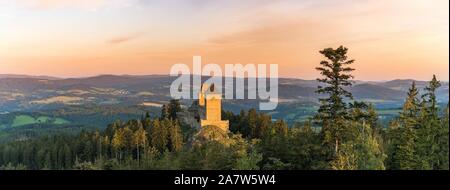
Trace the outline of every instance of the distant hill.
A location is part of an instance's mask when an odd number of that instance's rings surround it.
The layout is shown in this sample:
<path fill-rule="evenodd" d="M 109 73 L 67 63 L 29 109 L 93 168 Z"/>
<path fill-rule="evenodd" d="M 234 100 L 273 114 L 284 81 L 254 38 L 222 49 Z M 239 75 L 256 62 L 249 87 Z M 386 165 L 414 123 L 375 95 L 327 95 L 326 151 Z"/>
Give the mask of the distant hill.
<path fill-rule="evenodd" d="M 0 79 L 5 78 L 21 78 L 38 79 L 53 80 L 57 80 L 62 78 L 47 76 L 36 76 L 26 75 L 10 74 L 0 74 Z"/>
<path fill-rule="evenodd" d="M 60 79 L 54 77 L 17 75 L 0 75 L 0 111 L 21 111 L 33 109 L 43 109 L 56 104 L 64 105 L 67 101 L 56 101 L 54 100 L 65 99 L 78 100 L 70 103 L 79 105 L 114 104 L 124 106 L 147 105 L 159 105 L 166 102 L 170 99 L 169 90 L 171 82 L 177 78 L 164 75 L 149 75 L 143 76 L 121 75 L 102 75 L 93 77 Z M 384 107 L 398 107 L 406 97 L 406 93 L 413 80 L 393 80 L 384 82 L 362 81 L 354 81 L 354 85 L 350 89 L 357 100 L 363 100 L 371 102 Z M 292 107 L 296 105 L 317 105 L 318 96 L 315 92 L 319 83 L 314 80 L 306 80 L 290 78 L 279 78 L 279 104 L 284 110 L 288 106 Z M 249 101 L 227 100 L 225 107 L 233 110 L 246 109 L 257 107 L 257 101 Z M 438 100 L 444 103 L 448 102 L 448 91 L 449 87 L 448 82 L 442 82 L 442 86 L 437 92 Z M 425 81 L 415 81 L 418 87 L 421 91 L 428 82 Z M 50 101 L 52 104 L 42 104 Z M 189 104 L 188 100 L 185 104 Z"/>
<path fill-rule="evenodd" d="M 52 77 L 17 75 L 1 75 L 0 80 L 0 142 L 2 132 L 13 130 L 12 134 L 23 134 L 22 128 L 26 130 L 31 127 L 38 127 L 40 132 L 44 127 L 54 130 L 66 127 L 74 130 L 78 127 L 85 129 L 103 128 L 116 120 L 127 120 L 140 117 L 147 112 L 156 115 L 160 114 L 161 105 L 167 104 L 170 99 L 170 84 L 177 78 L 166 75 L 149 75 L 143 76 L 121 75 L 102 75 L 93 77 L 60 79 Z M 273 119 L 282 119 L 289 123 L 306 121 L 316 113 L 319 106 L 318 98 L 325 96 L 316 94 L 317 86 L 321 84 L 314 80 L 306 80 L 290 78 L 279 78 L 279 92 L 278 107 L 274 110 L 264 112 L 271 115 Z M 355 99 L 372 103 L 379 111 L 381 122 L 387 122 L 398 114 L 405 98 L 407 91 L 413 80 L 394 80 L 385 82 L 363 81 L 353 81 L 354 85 L 349 89 L 353 94 Z M 237 113 L 241 111 L 259 107 L 259 100 L 245 100 L 223 100 L 223 109 Z M 439 106 L 447 106 L 449 95 L 449 87 L 448 82 L 442 82 L 442 86 L 437 92 Z M 52 122 L 34 122 L 39 118 L 46 118 L 48 117 L 68 121 L 62 125 Z M 416 81 L 420 90 L 426 85 L 427 81 Z M 182 106 L 191 106 L 192 100 L 182 100 Z M 209 77 L 203 77 L 204 81 Z"/>
<path fill-rule="evenodd" d="M 405 92 L 401 90 L 396 90 L 386 87 L 378 85 L 371 84 L 365 83 L 367 84 L 362 84 L 356 85 L 351 88 L 351 90 L 355 98 L 362 99 L 371 99 L 390 100 L 403 100 L 405 95 Z"/>
<path fill-rule="evenodd" d="M 407 91 L 410 86 L 411 86 L 412 82 L 415 82 L 417 87 L 420 89 L 425 87 L 427 84 L 427 82 L 425 81 L 420 81 L 409 79 L 401 79 L 403 80 L 398 79 L 396 80 L 388 81 L 383 83 L 382 85 L 389 88 L 397 90 Z"/>

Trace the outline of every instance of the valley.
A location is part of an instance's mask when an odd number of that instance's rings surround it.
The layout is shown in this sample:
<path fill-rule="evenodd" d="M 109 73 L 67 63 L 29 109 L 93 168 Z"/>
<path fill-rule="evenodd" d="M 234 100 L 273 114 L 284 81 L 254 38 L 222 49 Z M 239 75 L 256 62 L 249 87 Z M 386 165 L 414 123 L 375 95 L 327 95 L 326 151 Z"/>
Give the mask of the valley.
<path fill-rule="evenodd" d="M 126 120 L 139 118 L 148 112 L 152 116 L 160 115 L 160 106 L 168 103 L 170 99 L 168 95 L 170 83 L 176 78 L 162 75 L 134 76 L 125 75 L 121 76 L 107 75 L 85 78 L 64 79 L 48 77 L 5 75 L 0 75 L 0 135 L 0 141 L 14 137 L 21 136 L 23 130 L 32 131 L 52 128 L 77 127 L 88 130 L 103 129 L 109 124 L 117 120 L 127 121 Z M 270 111 L 260 111 L 270 115 L 275 119 L 282 119 L 290 124 L 306 121 L 312 117 L 319 107 L 315 91 L 318 84 L 315 80 L 308 80 L 281 78 L 279 82 L 279 101 L 277 109 Z M 378 111 L 380 121 L 385 123 L 397 115 L 400 110 L 406 91 L 413 80 L 395 80 L 384 82 L 375 82 L 355 81 L 351 90 L 356 100 L 372 103 Z M 258 100 L 224 100 L 223 105 L 224 110 L 238 113 L 242 110 L 247 110 L 258 106 Z M 448 99 L 448 82 L 443 82 L 441 87 L 436 94 L 441 107 L 446 106 Z M 418 89 L 424 89 L 426 81 L 416 81 Z M 190 100 L 182 100 L 182 106 L 188 106 L 193 102 Z"/>

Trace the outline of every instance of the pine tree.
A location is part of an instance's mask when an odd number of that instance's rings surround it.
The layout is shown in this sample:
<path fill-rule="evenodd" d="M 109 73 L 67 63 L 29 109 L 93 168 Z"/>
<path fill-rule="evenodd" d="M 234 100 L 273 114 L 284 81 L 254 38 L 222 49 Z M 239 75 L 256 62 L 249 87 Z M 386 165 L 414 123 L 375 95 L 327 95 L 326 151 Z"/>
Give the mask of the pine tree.
<path fill-rule="evenodd" d="M 355 101 L 352 103 L 350 103 L 349 108 L 349 118 L 353 121 L 362 121 L 366 122 L 367 121 L 369 117 L 368 113 L 365 112 L 365 110 L 368 110 L 369 106 L 365 103 L 363 102 Z"/>
<path fill-rule="evenodd" d="M 137 155 L 138 164 L 140 164 L 140 156 L 141 158 L 140 150 L 141 146 L 143 148 L 144 152 L 146 152 L 147 138 L 147 132 L 143 129 L 145 128 L 141 127 L 136 131 L 135 130 L 134 137 L 134 144 L 136 145 Z"/>
<path fill-rule="evenodd" d="M 324 160 L 324 154 L 325 152 L 322 146 L 322 142 L 320 138 L 319 139 L 319 134 L 315 132 L 312 121 L 308 120 L 302 124 L 297 124 L 289 130 L 290 143 L 283 146 L 290 146 L 288 155 L 290 156 L 289 162 L 292 163 L 293 169 L 300 170 L 326 169 L 327 169 L 327 160 Z"/>
<path fill-rule="evenodd" d="M 325 49 L 319 52 L 329 60 L 320 61 L 321 67 L 315 68 L 325 77 L 317 79 L 319 82 L 327 84 L 324 86 L 318 86 L 318 90 L 316 92 L 319 94 L 325 94 L 329 96 L 325 98 L 318 98 L 321 104 L 318 111 L 316 118 L 322 126 L 322 130 L 324 141 L 324 143 L 334 148 L 334 154 L 338 154 L 340 143 L 346 139 L 345 134 L 347 130 L 345 122 L 348 116 L 348 107 L 345 101 L 346 98 L 353 99 L 352 94 L 344 88 L 352 85 L 350 80 L 354 77 L 349 73 L 355 69 L 349 67 L 355 60 L 348 60 L 347 55 L 348 48 L 341 46 L 336 49 L 330 48 Z"/>
<path fill-rule="evenodd" d="M 181 111 L 182 110 L 181 107 L 180 101 L 177 99 L 172 99 L 169 104 L 167 110 L 168 108 L 169 117 L 167 118 L 174 120 L 178 119 L 177 118 L 177 113 Z"/>
<path fill-rule="evenodd" d="M 445 170 L 449 170 L 449 107 L 447 103 L 447 106 L 445 110 L 445 113 L 442 119 L 441 128 L 438 135 L 438 156 L 436 164 L 434 169 Z"/>
<path fill-rule="evenodd" d="M 152 146 L 156 148 L 158 151 L 163 152 L 166 150 L 168 143 L 168 132 L 165 124 L 167 120 L 167 119 L 162 121 L 162 122 L 157 119 L 153 121 L 153 126 L 151 129 L 151 142 Z"/>
<path fill-rule="evenodd" d="M 169 112 L 168 106 L 166 106 L 165 103 L 162 107 L 161 112 L 161 117 L 159 118 L 164 119 L 168 119 L 170 115 Z"/>
<path fill-rule="evenodd" d="M 130 157 L 130 153 L 131 153 L 134 146 L 134 134 L 132 130 L 131 131 L 130 126 L 126 126 L 121 130 L 123 131 L 124 141 L 124 146 L 126 153 L 127 159 L 129 155 Z"/>
<path fill-rule="evenodd" d="M 277 120 L 273 125 L 274 134 L 277 135 L 286 136 L 288 133 L 288 127 L 287 123 L 282 120 Z"/>
<path fill-rule="evenodd" d="M 258 114 L 256 110 L 256 109 L 253 108 L 249 110 L 247 116 L 247 124 L 245 132 L 249 131 L 248 132 L 249 136 L 252 138 L 258 138 L 258 124 L 257 126 L 258 118 Z"/>
<path fill-rule="evenodd" d="M 398 168 L 395 169 L 407 170 L 414 169 L 415 169 L 416 165 L 414 156 L 415 152 L 415 143 L 416 135 L 413 127 L 404 125 L 400 127 L 399 136 L 399 142 L 400 142 L 397 148 L 397 156 L 393 159 L 398 161 Z"/>
<path fill-rule="evenodd" d="M 392 140 L 389 154 L 391 159 L 388 161 L 390 169 L 401 170 L 416 169 L 417 166 L 415 157 L 416 149 L 416 145 L 415 143 L 417 138 L 416 131 L 419 121 L 419 101 L 417 97 L 418 91 L 415 85 L 415 82 L 413 82 L 411 88 L 409 89 L 407 98 L 403 106 L 403 110 L 400 114 L 399 122 L 395 122 L 390 127 L 390 137 Z"/>
<path fill-rule="evenodd" d="M 359 133 L 355 143 L 356 145 L 355 150 L 356 148 L 357 161 L 358 165 L 358 169 L 363 170 L 384 170 L 385 168 L 384 161 L 387 157 L 384 153 L 381 146 L 380 140 L 381 139 L 377 137 L 378 133 L 374 132 L 372 127 L 368 124 L 358 124 L 358 127 L 361 132 Z"/>
<path fill-rule="evenodd" d="M 425 87 L 425 91 L 426 93 L 422 95 L 422 99 L 423 98 L 425 103 L 428 116 L 429 117 L 433 119 L 438 119 L 438 113 L 439 111 L 437 106 L 436 91 L 439 87 L 441 87 L 440 81 L 437 80 L 435 75 L 433 75 L 433 77 L 431 81 L 429 83 L 427 87 Z"/>
<path fill-rule="evenodd" d="M 415 82 L 413 82 L 412 85 L 407 94 L 407 98 L 403 106 L 403 110 L 400 114 L 400 118 L 402 122 L 403 125 L 406 126 L 416 129 L 417 128 L 419 123 L 419 119 L 420 103 L 417 96 L 418 96 L 418 90 L 416 87 Z"/>
<path fill-rule="evenodd" d="M 258 124 L 258 130 L 256 131 L 257 137 L 261 139 L 262 138 L 269 132 L 272 123 L 272 119 L 270 115 L 265 114 L 261 114 L 259 115 Z"/>
<path fill-rule="evenodd" d="M 180 150 L 182 150 L 181 149 L 183 145 L 183 137 L 182 135 L 180 126 L 176 123 L 178 122 L 173 122 L 173 123 L 170 127 L 170 134 L 169 132 L 170 140 L 170 145 L 171 150 L 176 152 Z"/>
<path fill-rule="evenodd" d="M 63 159 L 64 165 L 63 169 L 70 169 L 72 165 L 72 154 L 70 148 L 67 144 L 64 144 L 63 149 L 63 153 L 64 157 L 63 155 L 64 161 Z"/>
<path fill-rule="evenodd" d="M 372 127 L 373 131 L 373 132 L 377 133 L 381 132 L 382 125 L 381 127 L 380 124 L 378 120 L 378 115 L 373 104 L 369 104 L 367 110 L 367 120 L 368 124 Z"/>
<path fill-rule="evenodd" d="M 422 95 L 422 101 L 420 104 L 421 113 L 420 116 L 420 125 L 417 131 L 417 158 L 418 168 L 423 169 L 434 169 L 439 161 L 438 155 L 439 147 L 438 136 L 442 129 L 440 119 L 438 114 L 439 110 L 437 106 L 436 94 L 436 90 L 441 86 L 440 82 L 436 78 L 434 74 L 433 77 L 425 89 L 425 94 Z"/>
<path fill-rule="evenodd" d="M 363 125 L 359 124 L 360 129 L 366 131 L 360 134 L 358 138 L 353 141 L 349 141 L 342 144 L 342 148 L 338 153 L 336 157 L 331 163 L 332 169 L 339 170 L 385 170 L 384 161 L 386 156 L 381 150 L 380 144 L 377 139 L 372 136 L 371 127 L 368 125 Z"/>
<path fill-rule="evenodd" d="M 341 148 L 337 153 L 335 157 L 331 162 L 330 164 L 332 169 L 335 170 L 357 170 L 358 168 L 358 158 L 353 147 L 354 145 L 350 143 L 341 143 Z"/>
<path fill-rule="evenodd" d="M 112 141 L 112 145 L 116 153 L 116 158 L 119 160 L 123 159 L 122 158 L 123 149 L 125 145 L 125 139 L 124 134 L 122 128 L 119 128 L 119 129 L 115 131 Z"/>

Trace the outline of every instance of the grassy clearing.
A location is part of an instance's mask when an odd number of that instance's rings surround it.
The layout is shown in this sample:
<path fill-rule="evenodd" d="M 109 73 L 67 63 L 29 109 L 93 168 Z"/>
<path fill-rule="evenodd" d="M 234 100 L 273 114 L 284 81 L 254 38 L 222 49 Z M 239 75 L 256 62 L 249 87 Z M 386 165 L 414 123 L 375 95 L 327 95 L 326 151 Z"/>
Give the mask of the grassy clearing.
<path fill-rule="evenodd" d="M 35 120 L 39 123 L 46 123 L 52 118 L 45 116 L 41 116 L 39 117 Z"/>
<path fill-rule="evenodd" d="M 27 115 L 19 115 L 15 117 L 11 126 L 13 127 L 17 127 L 26 125 L 35 124 L 36 122 L 35 118 L 32 117 Z"/>
<path fill-rule="evenodd" d="M 64 119 L 60 118 L 55 118 L 53 122 L 53 124 L 60 125 L 66 124 L 70 123 L 70 122 Z"/>
<path fill-rule="evenodd" d="M 11 125 L 11 127 L 18 127 L 27 125 L 38 124 L 46 124 L 61 125 L 70 123 L 70 122 L 62 118 L 54 118 L 46 116 L 40 116 L 36 118 L 33 117 L 28 115 L 19 115 L 15 117 Z"/>

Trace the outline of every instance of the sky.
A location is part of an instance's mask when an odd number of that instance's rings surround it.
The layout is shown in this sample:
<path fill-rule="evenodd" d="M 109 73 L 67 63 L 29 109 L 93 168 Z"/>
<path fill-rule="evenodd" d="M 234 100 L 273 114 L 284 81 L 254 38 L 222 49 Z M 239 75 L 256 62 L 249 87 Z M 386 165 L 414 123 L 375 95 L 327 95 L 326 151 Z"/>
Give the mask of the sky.
<path fill-rule="evenodd" d="M 348 56 L 356 60 L 353 65 L 355 78 L 359 80 L 381 80 L 406 79 L 429 80 L 435 73 L 439 79 L 449 81 L 449 0 L 244 0 L 61 0 L 0 0 L 0 74 L 12 74 L 45 75 L 63 77 L 80 77 L 104 74 L 131 74 L 135 75 L 168 74 L 172 65 L 179 63 L 192 64 L 192 56 L 202 56 L 203 64 L 211 63 L 224 64 L 279 64 L 279 76 L 307 79 L 315 79 L 320 75 L 315 69 L 324 58 L 318 53 L 321 49 L 343 45 L 349 49 Z"/>

